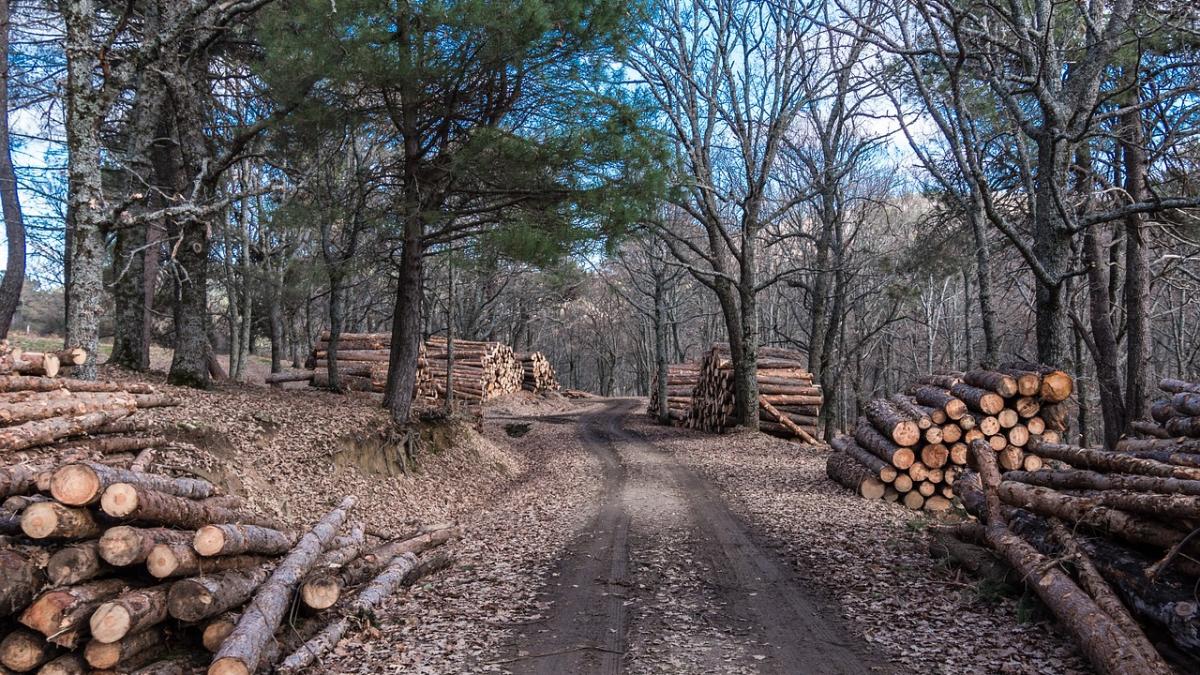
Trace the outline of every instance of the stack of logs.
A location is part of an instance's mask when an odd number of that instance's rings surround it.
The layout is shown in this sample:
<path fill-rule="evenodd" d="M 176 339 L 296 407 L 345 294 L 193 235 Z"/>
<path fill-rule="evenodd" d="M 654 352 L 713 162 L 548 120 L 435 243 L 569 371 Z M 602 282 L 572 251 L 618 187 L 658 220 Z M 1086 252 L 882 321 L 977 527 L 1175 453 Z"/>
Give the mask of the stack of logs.
<path fill-rule="evenodd" d="M 538 393 L 549 391 L 558 391 L 560 387 L 554 370 L 548 358 L 541 351 L 517 354 L 518 360 L 521 364 L 523 373 L 522 390 Z"/>
<path fill-rule="evenodd" d="M 455 399 L 471 402 L 483 402 L 508 394 L 520 391 L 524 380 L 524 370 L 511 347 L 500 342 L 475 341 L 455 339 L 453 343 L 453 387 Z M 433 336 L 427 343 L 427 358 L 434 387 L 439 396 L 445 396 L 449 358 L 447 340 L 443 337 Z"/>
<path fill-rule="evenodd" d="M 251 673 L 278 664 L 277 671 L 290 672 L 308 665 L 332 648 L 350 627 L 344 617 L 369 614 L 396 586 L 449 563 L 444 556 L 421 562 L 415 556 L 456 536 L 454 528 L 445 527 L 369 546 L 362 527 L 348 525 L 354 498 L 348 497 L 305 533 L 289 530 L 271 518 L 247 510 L 239 498 L 220 494 L 212 484 L 194 478 L 176 478 L 86 461 L 65 463 L 39 475 L 21 466 L 8 466 L 0 475 L 6 501 L 5 536 L 0 552 L 4 574 L 0 582 L 0 619 L 13 618 L 18 625 L 0 640 L 0 663 L 10 671 L 50 673 L 117 672 L 189 672 L 196 661 L 210 661 L 209 674 Z M 308 612 L 299 624 L 280 628 L 295 595 Z M 201 644 L 212 654 L 188 653 L 180 645 Z M 362 589 L 352 598 L 347 590 Z"/>
<path fill-rule="evenodd" d="M 760 347 L 757 353 L 756 372 L 760 429 L 769 434 L 816 444 L 819 434 L 816 427 L 823 399 L 819 385 L 813 385 L 813 375 L 804 369 L 804 355 L 797 351 L 774 347 Z M 667 400 L 668 414 L 672 424 L 712 432 L 723 432 L 736 426 L 733 364 L 728 344 L 717 343 L 710 349 L 699 363 L 674 364 L 668 367 Z M 660 409 L 655 378 L 652 384 L 648 413 L 656 419 Z"/>
<path fill-rule="evenodd" d="M 57 376 L 62 368 L 69 368 L 83 364 L 87 358 L 87 352 L 80 348 L 65 349 L 58 352 L 45 352 L 27 351 L 9 344 L 7 340 L 0 340 L 0 374 L 15 374 L 53 378 Z"/>
<path fill-rule="evenodd" d="M 478 403 L 525 389 L 539 392 L 557 390 L 559 386 L 552 366 L 540 351 L 519 356 L 504 343 L 454 339 L 453 344 L 453 387 L 455 400 Z M 390 355 L 390 334 L 348 333 L 340 335 L 338 350 L 339 379 L 344 388 L 359 391 L 384 392 Z M 447 374 L 450 352 L 446 338 L 434 336 L 422 345 L 417 366 L 415 399 L 430 405 L 446 396 Z M 315 387 L 329 387 L 328 360 L 329 333 L 324 333 L 309 359 L 310 370 L 269 374 L 265 380 L 272 385 L 292 381 L 307 381 Z"/>
<path fill-rule="evenodd" d="M 827 460 L 827 474 L 833 480 L 867 498 L 901 502 L 912 510 L 947 511 L 955 494 L 955 483 L 967 465 L 970 445 L 977 440 L 988 445 L 1001 469 L 1035 471 L 1042 467 L 1042 458 L 1025 450 L 1034 440 L 1059 441 L 1065 428 L 1066 412 L 1061 403 L 1070 398 L 1074 382 L 1066 372 L 1034 364 L 1012 363 L 997 369 L 921 376 L 905 394 L 867 401 L 852 433 L 835 437 L 831 443 L 834 451 Z"/>
<path fill-rule="evenodd" d="M 945 528 L 944 536 L 955 536 L 955 547 L 988 546 L 1015 571 L 1011 578 L 1030 580 L 1027 584 L 1069 630 L 1097 672 L 1172 673 L 1147 635 L 1164 638 L 1158 645 L 1166 653 L 1200 655 L 1200 608 L 1194 591 L 1200 583 L 1200 541 L 1194 536 L 1200 516 L 1200 447 L 1193 441 L 1175 447 L 1174 461 L 1163 461 L 1126 452 L 1083 448 L 1034 439 L 1027 448 L 1046 464 L 1041 470 L 1000 472 L 988 443 L 980 439 L 971 446 L 973 464 L 979 470 L 965 473 L 955 487 L 965 507 L 980 523 Z M 1194 672 L 1195 663 L 1176 672 Z"/>
<path fill-rule="evenodd" d="M 1154 449 L 1170 449 L 1173 441 L 1179 438 L 1184 445 L 1190 445 L 1181 439 L 1200 439 L 1200 384 L 1169 378 L 1160 381 L 1159 388 L 1169 396 L 1153 403 L 1150 410 L 1152 421 L 1138 420 L 1133 423 L 1133 430 L 1149 437 L 1165 440 L 1165 442 L 1153 444 Z M 1150 448 L 1135 448 L 1126 443 L 1129 450 Z"/>

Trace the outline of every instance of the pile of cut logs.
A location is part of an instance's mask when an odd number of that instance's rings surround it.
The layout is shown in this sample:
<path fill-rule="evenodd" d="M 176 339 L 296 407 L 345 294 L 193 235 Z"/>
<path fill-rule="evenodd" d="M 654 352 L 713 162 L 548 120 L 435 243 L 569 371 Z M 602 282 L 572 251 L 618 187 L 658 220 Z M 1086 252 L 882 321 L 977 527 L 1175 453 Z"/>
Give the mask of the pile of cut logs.
<path fill-rule="evenodd" d="M 1034 440 L 1059 441 L 1065 428 L 1066 410 L 1062 404 L 1073 393 L 1073 378 L 1063 371 L 1034 364 L 1012 363 L 997 369 L 922 376 L 903 394 L 867 401 L 854 429 L 847 435 L 839 435 L 830 442 L 834 450 L 827 460 L 827 475 L 833 480 L 867 498 L 901 502 L 912 510 L 946 511 L 955 493 L 955 484 L 968 462 L 969 448 L 975 440 L 987 444 L 1001 469 L 1035 471 L 1042 467 L 1043 458 L 1025 450 Z"/>
<path fill-rule="evenodd" d="M 797 351 L 774 347 L 759 347 L 756 372 L 760 430 L 784 438 L 792 438 L 815 444 L 819 436 L 816 426 L 823 398 L 819 385 L 813 384 L 812 374 L 803 369 L 804 355 Z M 671 422 L 677 425 L 712 432 L 723 432 L 735 426 L 735 397 L 733 365 L 728 344 L 717 343 L 710 349 L 699 363 L 674 364 L 668 367 L 667 406 Z M 652 384 L 648 413 L 656 419 L 660 408 L 655 380 Z"/>
<path fill-rule="evenodd" d="M 522 390 L 538 393 L 549 391 L 557 391 L 561 388 L 557 381 L 555 372 L 548 358 L 540 352 L 519 353 L 517 357 L 521 364 L 523 373 Z"/>
<path fill-rule="evenodd" d="M 1160 381 L 1159 387 L 1168 396 L 1153 403 L 1150 410 L 1152 420 L 1138 420 L 1133 423 L 1133 430 L 1151 438 L 1162 439 L 1167 442 L 1152 444 L 1152 448 L 1143 448 L 1141 444 L 1122 441 L 1126 447 L 1117 446 L 1130 451 L 1152 449 L 1170 449 L 1174 440 L 1179 439 L 1183 446 L 1195 445 L 1182 440 L 1200 438 L 1200 384 L 1169 378 Z"/>
<path fill-rule="evenodd" d="M 0 619 L 18 623 L 0 642 L 0 663 L 10 671 L 50 673 L 119 672 L 192 672 L 194 663 L 210 661 L 209 674 L 250 673 L 275 666 L 278 672 L 293 672 L 314 662 L 331 649 L 350 628 L 349 617 L 367 615 L 399 585 L 450 562 L 444 555 L 422 561 L 415 556 L 456 536 L 454 528 L 444 527 L 368 546 L 362 526 L 348 524 L 355 499 L 349 496 L 305 533 L 286 529 L 273 519 L 247 510 L 237 497 L 222 495 L 207 481 L 148 473 L 78 460 L 36 474 L 26 466 L 9 466 L 0 473 L 6 512 L 0 557 L 5 572 L 0 581 Z M 281 627 L 294 598 L 309 610 L 299 624 Z M 203 644 L 211 654 L 186 652 L 188 643 Z"/>
<path fill-rule="evenodd" d="M 552 365 L 539 351 L 517 357 L 511 347 L 502 343 L 454 339 L 453 344 L 453 387 L 455 400 L 478 403 L 525 389 L 538 392 L 557 390 L 559 386 Z M 338 350 L 339 379 L 344 388 L 360 391 L 383 392 L 386 385 L 388 363 L 390 356 L 390 334 L 347 333 L 340 336 Z M 447 374 L 451 351 L 445 338 L 434 336 L 422 345 L 417 367 L 415 399 L 428 404 L 446 396 Z M 268 375 L 265 382 L 272 384 L 304 380 L 317 387 L 329 387 L 328 360 L 329 333 L 324 333 L 309 359 L 310 370 L 285 372 Z"/>
<path fill-rule="evenodd" d="M 0 340 L 0 373 L 48 377 L 52 378 L 57 376 L 62 368 L 70 368 L 84 363 L 87 358 L 87 352 L 80 348 L 70 348 L 55 352 L 47 352 L 25 351 L 9 344 L 7 340 Z"/>
<path fill-rule="evenodd" d="M 1040 440 L 1031 441 L 1027 449 L 1046 463 L 1041 470 L 1000 472 L 994 452 L 984 440 L 977 440 L 971 445 L 973 471 L 965 472 L 955 488 L 968 512 L 980 519 L 977 524 L 964 524 L 947 530 L 962 544 L 989 547 L 1015 571 L 1013 578 L 1024 579 L 1070 632 L 1097 672 L 1148 673 L 1194 672 L 1195 663 L 1173 672 L 1159 653 L 1200 655 L 1200 607 L 1194 591 L 1200 583 L 1200 541 L 1195 536 L 1195 523 L 1200 521 L 1200 446 L 1177 446 L 1176 461 L 1163 461 L 1126 452 L 1083 448 Z"/>

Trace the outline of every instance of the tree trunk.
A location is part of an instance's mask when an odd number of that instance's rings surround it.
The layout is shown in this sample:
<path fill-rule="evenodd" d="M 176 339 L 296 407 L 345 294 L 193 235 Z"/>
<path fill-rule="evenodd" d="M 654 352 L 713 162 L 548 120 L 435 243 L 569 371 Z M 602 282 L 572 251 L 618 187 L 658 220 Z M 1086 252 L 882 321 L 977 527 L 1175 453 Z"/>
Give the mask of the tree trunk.
<path fill-rule="evenodd" d="M 1146 404 L 1150 342 L 1149 301 L 1151 288 L 1149 255 L 1144 229 L 1145 218 L 1143 214 L 1133 213 L 1125 218 L 1125 265 L 1124 301 L 1126 321 L 1126 385 L 1124 405 L 1126 427 L 1122 431 L 1128 431 L 1127 423 L 1143 417 Z M 1131 80 L 1126 90 L 1132 100 L 1121 117 L 1123 132 L 1120 143 L 1124 162 L 1125 182 L 1125 196 L 1132 202 L 1145 201 L 1148 192 L 1146 184 L 1147 165 L 1138 76 L 1139 58 L 1128 71 L 1125 79 Z M 1115 438 L 1107 447 L 1115 447 Z"/>
<path fill-rule="evenodd" d="M 654 304 L 653 313 L 655 357 L 655 374 L 654 383 L 657 389 L 655 393 L 659 403 L 658 412 L 658 421 L 662 424 L 670 424 L 670 409 L 667 403 L 668 396 L 669 364 L 667 353 L 667 315 L 665 303 L 664 270 L 656 270 L 654 277 Z"/>
<path fill-rule="evenodd" d="M 999 347 L 996 334 L 994 305 L 992 301 L 990 251 L 988 244 L 986 218 L 981 198 L 977 190 L 973 186 L 967 218 L 971 228 L 975 246 L 976 278 L 978 289 L 979 313 L 984 340 L 985 353 L 982 363 L 985 367 L 993 367 L 997 364 Z"/>
<path fill-rule="evenodd" d="M 102 274 L 106 250 L 103 233 L 105 196 L 102 181 L 100 128 L 106 112 L 101 91 L 97 89 L 97 48 L 92 37 L 98 8 L 93 0 L 75 0 L 61 4 L 66 35 L 65 50 L 67 59 L 66 96 L 66 142 L 68 154 L 68 203 L 71 225 L 67 237 L 69 274 L 65 288 L 67 301 L 65 345 L 83 347 L 88 353 L 88 361 L 76 369 L 75 376 L 86 380 L 95 379 L 99 337 L 99 324 L 104 302 Z"/>
<path fill-rule="evenodd" d="M 0 286 L 0 339 L 6 338 L 19 303 L 25 276 L 25 259 L 26 255 L 25 228 L 18 193 L 15 171 L 12 162 L 8 110 L 9 65 L 8 52 L 10 41 L 10 9 L 8 0 L 0 0 L 0 196 L 5 224 L 7 242 L 7 265 Z"/>
<path fill-rule="evenodd" d="M 421 310 L 423 278 L 423 257 L 424 251 L 423 230 L 424 226 L 421 213 L 413 213 L 408 218 L 393 312 L 392 337 L 384 405 L 390 410 L 393 423 L 399 426 L 407 425 L 413 400 L 421 338 Z"/>

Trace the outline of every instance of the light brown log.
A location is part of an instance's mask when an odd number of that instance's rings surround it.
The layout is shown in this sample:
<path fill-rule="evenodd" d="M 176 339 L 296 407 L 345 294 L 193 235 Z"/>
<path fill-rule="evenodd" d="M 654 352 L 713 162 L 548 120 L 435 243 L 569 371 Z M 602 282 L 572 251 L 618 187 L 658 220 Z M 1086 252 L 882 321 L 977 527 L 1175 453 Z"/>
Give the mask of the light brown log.
<path fill-rule="evenodd" d="M 957 420 L 963 417 L 968 411 L 966 403 L 955 397 L 947 390 L 931 386 L 919 386 L 913 392 L 918 402 L 924 405 L 940 409 L 952 420 Z"/>
<path fill-rule="evenodd" d="M 940 443 L 924 445 L 920 451 L 921 462 L 928 468 L 940 468 L 946 465 L 949 460 L 950 451 L 946 445 Z"/>
<path fill-rule="evenodd" d="M 26 375 L 43 376 L 49 378 L 55 378 L 61 369 L 61 361 L 56 354 L 43 352 L 21 352 L 20 357 L 12 362 L 12 371 Z"/>
<path fill-rule="evenodd" d="M 115 643 L 132 634 L 143 632 L 163 622 L 167 617 L 167 599 L 171 584 L 161 584 L 151 587 L 127 591 L 115 598 L 100 605 L 89 619 L 89 626 L 94 641 L 101 643 Z"/>
<path fill-rule="evenodd" d="M 111 565 L 118 566 L 127 566 L 145 562 L 155 545 L 170 543 L 189 543 L 194 535 L 194 532 L 159 528 L 141 528 L 129 526 L 118 526 L 107 529 L 98 541 L 97 546 L 100 557 Z"/>
<path fill-rule="evenodd" d="M 9 632 L 0 642 L 0 663 L 6 668 L 19 673 L 31 672 L 54 657 L 58 650 L 42 636 L 27 630 L 19 629 Z"/>
<path fill-rule="evenodd" d="M 1007 471 L 1017 470 L 1023 468 L 1024 452 L 1020 447 L 1009 445 L 998 453 L 997 457 L 997 461 L 1000 467 Z"/>
<path fill-rule="evenodd" d="M 269 527 L 277 524 L 274 519 L 251 513 L 224 508 L 216 505 L 166 494 L 129 483 L 115 483 L 106 488 L 100 501 L 101 509 L 109 516 L 192 529 L 209 524 L 240 523 L 257 524 Z"/>
<path fill-rule="evenodd" d="M 322 551 L 346 519 L 355 502 L 354 497 L 346 497 L 339 506 L 328 514 L 309 532 L 300 539 L 295 549 L 282 560 L 266 583 L 262 585 L 243 613 L 236 628 L 225 641 L 208 670 L 209 675 L 249 675 L 257 669 L 263 648 L 272 638 L 282 619 L 295 586 L 314 564 Z"/>
<path fill-rule="evenodd" d="M 881 499 L 884 492 L 884 484 L 867 468 L 845 453 L 835 452 L 827 457 L 826 472 L 830 479 L 868 499 Z"/>
<path fill-rule="evenodd" d="M 883 482 L 888 483 L 892 482 L 898 474 L 897 470 L 894 466 L 862 448 L 853 438 L 839 434 L 831 441 L 831 445 L 834 449 L 847 454 L 866 467 Z"/>
<path fill-rule="evenodd" d="M 1022 465 L 1022 469 L 1025 471 L 1038 471 L 1042 469 L 1044 465 L 1044 463 L 1042 459 L 1036 455 L 1028 453 L 1026 453 Z"/>
<path fill-rule="evenodd" d="M 972 370 L 964 373 L 962 379 L 964 383 L 975 387 L 993 392 L 1004 398 L 1009 398 L 1017 395 L 1019 391 L 1017 379 L 1002 372 L 989 370 Z"/>
<path fill-rule="evenodd" d="M 958 442 L 949 447 L 949 451 L 950 461 L 956 465 L 964 465 L 967 463 L 968 453 L 968 445 L 964 442 Z"/>
<path fill-rule="evenodd" d="M 940 495 L 934 495 L 928 497 L 923 505 L 924 510 L 932 512 L 944 512 L 949 510 L 951 506 L 950 499 Z"/>
<path fill-rule="evenodd" d="M 131 634 L 115 642 L 108 643 L 91 640 L 84 649 L 84 658 L 93 668 L 102 669 L 109 669 L 117 667 L 121 662 L 129 662 L 134 657 L 146 651 L 157 647 L 162 643 L 163 637 L 161 630 L 150 628 L 143 631 Z"/>
<path fill-rule="evenodd" d="M 123 393 L 106 393 L 86 395 L 48 398 L 0 405 L 0 423 L 7 425 L 50 419 L 50 418 L 76 416 L 94 412 L 119 409 L 125 409 L 134 404 L 134 396 Z"/>
<path fill-rule="evenodd" d="M 13 615 L 25 609 L 46 583 L 46 577 L 40 564 L 44 553 L 38 549 L 22 547 L 5 547 L 0 550 L 0 619 Z"/>
<path fill-rule="evenodd" d="M 285 553 L 295 544 L 295 534 L 269 528 L 251 525 L 222 524 L 203 526 L 197 531 L 193 540 L 193 548 L 202 556 L 228 555 L 248 553 L 266 555 L 275 555 Z"/>
<path fill-rule="evenodd" d="M 101 528 L 90 511 L 84 508 L 67 507 L 56 502 L 48 501 L 33 504 L 26 508 L 21 514 L 21 529 L 31 539 L 78 539 L 99 536 Z"/>
<path fill-rule="evenodd" d="M 1013 377 L 1017 380 L 1018 390 L 1018 394 L 1023 397 L 1029 397 L 1040 396 L 1041 382 L 1041 377 L 1040 373 L 1018 369 L 1004 368 L 1000 368 L 999 371 Z"/>
<path fill-rule="evenodd" d="M 1038 436 L 1042 435 L 1046 429 L 1045 424 L 1041 417 L 1036 416 L 1025 419 L 1025 425 L 1031 435 Z"/>
<path fill-rule="evenodd" d="M 244 555 L 205 558 L 196 553 L 192 547 L 190 541 L 158 544 L 152 548 L 146 560 L 147 571 L 153 576 L 160 579 L 194 575 L 234 569 L 242 569 L 256 566 L 267 560 L 263 557 Z"/>
<path fill-rule="evenodd" d="M 917 484 L 916 491 L 923 497 L 928 499 L 936 493 L 937 487 L 934 483 L 926 480 Z"/>
<path fill-rule="evenodd" d="M 62 366 L 75 366 L 82 365 L 86 362 L 88 354 L 86 350 L 81 347 L 71 347 L 58 351 L 56 354 Z"/>
<path fill-rule="evenodd" d="M 1006 436 L 1010 445 L 1018 447 L 1025 447 L 1030 439 L 1030 433 L 1025 425 L 1018 424 L 1007 430 Z"/>
<path fill-rule="evenodd" d="M 935 424 L 944 425 L 950 420 L 945 410 L 938 408 L 940 409 L 931 409 L 930 416 L 931 421 Z"/>
<path fill-rule="evenodd" d="M 94 581 L 69 587 L 44 591 L 21 615 L 20 622 L 27 627 L 39 632 L 51 642 L 72 650 L 86 633 L 88 620 L 93 612 L 100 604 L 125 590 L 129 582 L 120 578 Z"/>
<path fill-rule="evenodd" d="M 996 416 L 997 421 L 1002 429 L 1009 429 L 1017 425 L 1020 421 L 1020 417 L 1016 410 L 1012 408 L 1003 408 Z"/>
<path fill-rule="evenodd" d="M 797 437 L 803 441 L 810 444 L 819 444 L 818 440 L 778 410 L 776 409 L 767 396 L 760 396 L 759 401 L 760 406 L 763 410 L 777 419 L 780 424 L 787 428 Z"/>
<path fill-rule="evenodd" d="M 940 426 L 932 426 L 923 432 L 923 434 L 925 443 L 932 444 L 939 444 L 943 442 L 944 437 Z"/>
<path fill-rule="evenodd" d="M 921 510 L 925 502 L 924 498 L 918 491 L 914 490 L 904 494 L 902 501 L 906 508 L 916 511 L 917 510 Z"/>
<path fill-rule="evenodd" d="M 972 419 L 975 423 L 974 428 L 984 435 L 989 436 L 999 433 L 1001 427 L 998 419 L 994 416 L 985 416 L 981 415 L 977 417 L 973 415 L 968 415 L 962 419 Z"/>
<path fill-rule="evenodd" d="M 65 546 L 50 556 L 46 569 L 50 582 L 57 586 L 73 585 L 102 576 L 110 572 L 111 568 L 99 556 L 97 540 L 89 540 Z"/>
<path fill-rule="evenodd" d="M 1035 397 L 1019 397 L 1013 404 L 1013 408 L 1019 416 L 1024 419 L 1031 418 L 1038 415 L 1041 409 L 1041 404 Z"/>
<path fill-rule="evenodd" d="M 1055 459 L 1079 468 L 1089 469 L 1093 468 L 1111 472 L 1143 474 L 1149 476 L 1168 477 L 1191 480 L 1200 480 L 1200 469 L 1175 466 L 1154 460 L 1135 457 L 1125 453 L 1084 448 L 1045 441 L 1044 438 L 1031 441 L 1028 445 L 1029 449 L 1045 459 Z"/>
<path fill-rule="evenodd" d="M 874 399 L 867 402 L 863 407 L 864 413 L 868 420 L 884 435 L 900 446 L 912 446 L 917 444 L 921 437 L 921 432 L 916 423 L 908 419 L 889 402 L 885 399 Z"/>
<path fill-rule="evenodd" d="M 309 381 L 313 379 L 315 371 L 307 370 L 301 370 L 299 371 L 283 371 L 276 373 L 267 374 L 263 380 L 268 384 L 280 384 L 288 382 L 305 381 Z"/>
<path fill-rule="evenodd" d="M 167 443 L 167 439 L 160 437 L 130 437 L 117 436 L 113 437 L 98 437 L 81 440 L 72 440 L 66 442 L 72 450 L 94 451 L 103 454 L 112 454 L 139 451 L 148 448 L 159 447 Z"/>
<path fill-rule="evenodd" d="M 0 377 L 0 392 L 35 391 L 54 391 L 65 388 L 73 392 L 118 392 L 141 393 L 154 393 L 153 386 L 137 383 L 125 383 L 81 380 L 65 378 L 53 378 L 29 376 L 11 375 Z"/>
<path fill-rule="evenodd" d="M 131 405 L 127 408 L 113 408 L 70 417 L 60 417 L 28 422 L 0 430 L 0 450 L 21 450 L 53 443 L 64 438 L 82 434 L 118 420 L 132 413 L 135 408 Z"/>
<path fill-rule="evenodd" d="M 244 604 L 269 577 L 271 571 L 265 566 L 236 570 L 232 570 L 181 580 L 172 586 L 167 597 L 166 609 L 172 617 L 183 621 L 194 622 L 219 615 Z"/>
<path fill-rule="evenodd" d="M 962 382 L 961 372 L 953 374 L 937 374 L 923 375 L 916 378 L 917 385 L 926 385 L 948 390 L 952 387 Z"/>
<path fill-rule="evenodd" d="M 915 454 L 911 448 L 898 446 L 879 432 L 870 422 L 864 419 L 860 419 L 855 429 L 855 438 L 862 447 L 900 470 L 904 470 L 910 467 L 915 460 Z"/>
<path fill-rule="evenodd" d="M 913 481 L 907 473 L 899 473 L 891 485 L 899 493 L 907 493 L 913 489 Z"/>
<path fill-rule="evenodd" d="M 1009 446 L 1007 438 L 1005 435 L 999 434 L 987 437 L 987 441 L 994 451 L 999 452 Z"/>
<path fill-rule="evenodd" d="M 947 424 L 941 426 L 942 438 L 941 442 L 948 445 L 951 445 L 960 441 L 964 433 L 962 428 L 957 424 Z"/>
<path fill-rule="evenodd" d="M 988 415 L 995 415 L 1004 409 L 1004 398 L 995 393 L 965 384 L 959 384 L 951 389 L 950 393 L 964 402 L 972 409 Z"/>
<path fill-rule="evenodd" d="M 978 427 L 978 422 L 974 415 L 968 413 L 955 422 L 964 433 L 970 431 Z"/>
<path fill-rule="evenodd" d="M 51 495 L 65 505 L 81 506 L 98 502 L 105 489 L 117 483 L 129 483 L 143 488 L 190 499 L 202 499 L 214 496 L 216 492 L 214 486 L 207 481 L 187 478 L 178 478 L 131 471 L 93 462 L 66 464 L 54 472 L 51 482 Z"/>

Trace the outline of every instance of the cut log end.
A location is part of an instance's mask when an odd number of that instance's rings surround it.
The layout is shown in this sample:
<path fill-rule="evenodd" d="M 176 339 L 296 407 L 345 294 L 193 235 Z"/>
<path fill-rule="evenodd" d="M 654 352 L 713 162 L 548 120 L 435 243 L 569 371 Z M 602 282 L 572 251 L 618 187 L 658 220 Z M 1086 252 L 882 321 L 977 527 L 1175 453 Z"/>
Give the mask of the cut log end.
<path fill-rule="evenodd" d="M 93 638 L 100 643 L 114 643 L 128 634 L 132 623 L 132 619 L 128 610 L 124 607 L 115 603 L 105 603 L 94 612 L 90 619 L 90 627 Z"/>
<path fill-rule="evenodd" d="M 172 547 L 166 544 L 157 544 L 150 552 L 146 560 L 147 569 L 151 575 L 157 578 L 167 578 L 173 575 L 180 564 L 179 559 Z"/>
<path fill-rule="evenodd" d="M 101 490 L 101 482 L 95 471 L 86 465 L 82 464 L 72 464 L 64 467 L 55 472 L 51 481 L 51 495 L 61 503 L 74 506 L 82 506 L 94 502 Z"/>
<path fill-rule="evenodd" d="M 218 555 L 223 550 L 225 543 L 225 536 L 224 532 L 221 528 L 209 525 L 201 528 L 197 531 L 193 541 L 193 547 L 201 556 L 209 556 Z"/>
<path fill-rule="evenodd" d="M 252 670 L 246 666 L 243 662 L 237 659 L 229 657 L 225 657 L 216 660 L 212 663 L 207 671 L 208 675 L 250 675 Z"/>
<path fill-rule="evenodd" d="M 108 487 L 104 492 L 101 498 L 101 506 L 104 512 L 114 517 L 122 517 L 127 516 L 135 511 L 138 505 L 138 494 L 134 486 L 126 483 L 118 483 Z"/>
<path fill-rule="evenodd" d="M 301 592 L 302 599 L 305 605 L 313 609 L 321 610 L 333 606 L 340 597 L 342 589 L 336 578 L 331 575 L 323 575 L 304 583 Z"/>
<path fill-rule="evenodd" d="M 919 427 L 914 421 L 906 420 L 897 424 L 892 431 L 891 436 L 893 441 L 897 444 L 903 446 L 914 446 L 920 441 L 922 433 Z"/>

